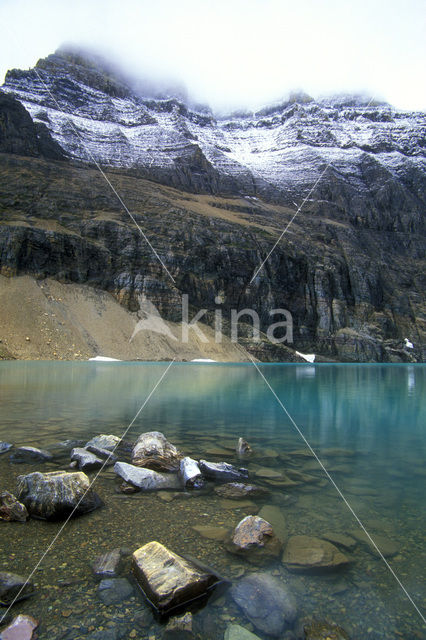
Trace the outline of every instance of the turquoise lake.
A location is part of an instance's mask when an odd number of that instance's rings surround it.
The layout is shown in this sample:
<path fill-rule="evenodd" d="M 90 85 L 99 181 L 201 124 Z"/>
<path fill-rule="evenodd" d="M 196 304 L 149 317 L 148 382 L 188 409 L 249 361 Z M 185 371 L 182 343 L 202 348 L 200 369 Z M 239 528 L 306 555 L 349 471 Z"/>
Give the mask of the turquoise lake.
<path fill-rule="evenodd" d="M 269 489 L 269 495 L 242 501 L 223 500 L 210 486 L 202 491 L 121 494 L 118 479 L 110 467 L 101 474 L 93 486 L 106 504 L 100 509 L 69 522 L 32 577 L 37 589 L 34 597 L 16 604 L 10 614 L 27 613 L 40 620 L 39 639 L 112 640 L 123 638 L 161 639 L 165 623 L 156 619 L 138 589 L 118 603 L 109 606 L 100 600 L 91 565 L 97 556 L 117 546 L 132 551 L 155 539 L 177 553 L 189 555 L 212 567 L 234 583 L 252 571 L 268 572 L 288 586 L 297 601 L 298 622 L 279 637 L 298 638 L 301 621 L 308 618 L 326 619 L 340 625 L 352 640 L 412 640 L 426 638 L 422 617 L 425 613 L 426 449 L 425 420 L 426 365 L 259 365 L 259 368 L 373 539 L 384 549 L 388 567 L 363 538 L 358 523 L 254 365 L 173 363 L 130 429 L 126 430 L 167 368 L 169 363 L 27 362 L 0 362 L 0 439 L 18 446 L 31 445 L 52 451 L 52 462 L 14 464 L 7 453 L 0 455 L 0 488 L 14 492 L 18 474 L 68 468 L 70 447 L 66 440 L 85 442 L 98 433 L 116 434 L 132 444 L 141 432 L 159 430 L 185 454 L 217 462 L 221 460 L 249 468 L 249 481 Z M 266 504 L 280 511 L 285 520 L 285 541 L 295 535 L 346 534 L 356 541 L 352 550 L 341 549 L 350 561 L 346 569 L 321 574 L 292 573 L 283 565 L 280 555 L 260 567 L 227 551 L 219 537 L 207 537 L 194 527 L 232 530 L 244 516 L 258 513 Z M 60 528 L 61 524 L 30 520 L 26 524 L 0 522 L 1 570 L 28 576 Z M 243 626 L 263 640 L 271 637 L 255 627 L 233 600 L 230 589 L 210 598 L 206 606 L 194 614 L 194 638 L 221 640 L 230 622 Z M 241 436 L 254 448 L 254 455 L 242 464 L 235 455 L 235 445 Z M 121 572 L 133 585 L 129 559 L 124 558 Z M 286 483 L 279 478 L 303 473 L 306 481 Z M 131 460 L 124 449 L 119 459 Z"/>

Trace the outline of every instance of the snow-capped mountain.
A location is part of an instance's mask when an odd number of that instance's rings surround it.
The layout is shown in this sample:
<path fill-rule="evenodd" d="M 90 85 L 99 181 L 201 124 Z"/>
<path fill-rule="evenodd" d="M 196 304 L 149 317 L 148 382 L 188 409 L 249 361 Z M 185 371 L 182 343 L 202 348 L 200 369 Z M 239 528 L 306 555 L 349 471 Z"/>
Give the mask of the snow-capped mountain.
<path fill-rule="evenodd" d="M 27 71 L 13 70 L 8 73 L 3 89 L 21 101 L 35 121 L 45 123 L 54 139 L 72 156 L 86 162 L 97 162 L 104 166 L 127 168 L 160 181 L 195 191 L 261 196 L 290 203 L 307 195 L 326 168 L 340 180 L 344 180 L 354 193 L 371 191 L 370 175 L 373 169 L 381 174 L 381 181 L 396 180 L 408 183 L 419 172 L 425 172 L 426 114 L 398 111 L 390 106 L 360 97 L 344 96 L 316 101 L 303 94 L 292 96 L 289 100 L 254 113 L 243 113 L 219 117 L 205 109 L 194 109 L 175 97 L 147 97 L 131 82 L 116 75 L 98 60 L 67 51 L 60 51 L 38 62 L 35 69 Z M 312 197 L 321 198 L 321 186 Z"/>

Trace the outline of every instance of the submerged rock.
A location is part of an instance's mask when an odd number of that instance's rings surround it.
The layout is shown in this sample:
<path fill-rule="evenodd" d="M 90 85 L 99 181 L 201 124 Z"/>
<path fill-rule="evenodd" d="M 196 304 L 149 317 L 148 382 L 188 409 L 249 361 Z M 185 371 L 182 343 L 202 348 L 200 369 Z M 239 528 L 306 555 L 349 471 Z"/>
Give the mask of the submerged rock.
<path fill-rule="evenodd" d="M 115 549 L 102 555 L 97 557 L 94 561 L 92 566 L 95 577 L 100 578 L 116 577 L 117 575 L 121 559 L 121 553 L 120 549 Z"/>
<path fill-rule="evenodd" d="M 196 525 L 192 527 L 192 528 L 203 537 L 207 539 L 222 541 L 226 539 L 229 534 L 229 530 L 225 527 L 210 525 Z"/>
<path fill-rule="evenodd" d="M 322 539 L 326 540 L 331 543 L 348 551 L 353 551 L 357 544 L 356 540 L 351 536 L 344 534 L 335 532 L 327 531 L 329 532 L 324 532 L 321 536 Z"/>
<path fill-rule="evenodd" d="M 339 626 L 333 622 L 323 621 L 314 621 L 303 625 L 304 636 L 304 640 L 350 640 L 349 635 Z"/>
<path fill-rule="evenodd" d="M 35 639 L 35 631 L 39 624 L 37 620 L 31 616 L 20 614 L 13 619 L 12 623 L 3 630 L 0 635 L 1 640 L 30 640 Z"/>
<path fill-rule="evenodd" d="M 25 522 L 29 516 L 26 506 L 19 502 L 14 495 L 7 491 L 0 492 L 0 520 L 9 521 Z"/>
<path fill-rule="evenodd" d="M 189 457 L 184 457 L 180 462 L 180 474 L 183 480 L 184 486 L 196 488 L 201 488 L 204 484 L 204 480 L 197 462 Z"/>
<path fill-rule="evenodd" d="M 192 562 L 170 551 L 159 542 L 153 541 L 136 550 L 133 554 L 133 570 L 136 578 L 147 598 L 160 613 L 165 613 L 177 607 L 187 603 L 206 594 L 211 587 L 217 583 L 218 579 L 216 575 L 201 568 Z"/>
<path fill-rule="evenodd" d="M 10 460 L 15 463 L 36 462 L 43 462 L 52 460 L 53 458 L 52 454 L 48 451 L 29 446 L 24 446 L 16 449 L 10 456 Z"/>
<path fill-rule="evenodd" d="M 371 537 L 385 558 L 392 557 L 398 553 L 398 546 L 391 540 L 381 535 L 370 533 Z M 355 529 L 351 531 L 351 536 L 357 540 L 362 548 L 375 557 L 380 557 L 380 555 L 368 536 L 362 529 Z"/>
<path fill-rule="evenodd" d="M 253 497 L 265 495 L 269 493 L 268 489 L 254 485 L 234 482 L 232 483 L 228 483 L 215 487 L 214 491 L 220 496 L 227 499 L 236 500 L 240 500 L 247 497 Z"/>
<path fill-rule="evenodd" d="M 114 435 L 108 435 L 102 434 L 94 437 L 86 443 L 85 448 L 91 447 L 91 446 L 110 451 L 114 449 L 120 444 L 121 440 L 120 438 Z"/>
<path fill-rule="evenodd" d="M 102 467 L 104 461 L 95 455 L 84 448 L 74 448 L 71 452 L 71 461 L 77 462 L 79 470 L 88 471 L 98 469 Z"/>
<path fill-rule="evenodd" d="M 27 598 L 33 595 L 35 590 L 33 583 L 29 582 L 27 584 L 27 578 L 13 573 L 1 571 L 0 574 L 0 604 L 3 606 L 9 606 L 14 602 L 18 602 Z"/>
<path fill-rule="evenodd" d="M 194 636 L 192 628 L 193 618 L 192 613 L 188 612 L 181 616 L 171 618 L 164 630 L 163 636 L 164 640 L 192 640 Z"/>
<path fill-rule="evenodd" d="M 233 624 L 229 624 L 225 632 L 224 636 L 224 640 L 261 640 L 258 636 L 252 633 L 239 625 Z"/>
<path fill-rule="evenodd" d="M 282 561 L 288 570 L 302 572 L 312 572 L 329 571 L 343 567 L 349 563 L 348 558 L 331 543 L 316 537 L 301 535 L 296 535 L 289 538 L 283 554 Z"/>
<path fill-rule="evenodd" d="M 170 443 L 161 432 L 154 431 L 141 434 L 136 442 L 132 452 L 132 464 L 149 469 L 168 472 L 173 471 L 178 471 L 180 467 L 180 463 L 182 455 L 175 446 Z"/>
<path fill-rule="evenodd" d="M 133 593 L 133 588 L 129 581 L 125 578 L 109 578 L 101 580 L 98 589 L 98 594 L 103 603 L 107 605 L 117 604 L 130 597 Z"/>
<path fill-rule="evenodd" d="M 281 510 L 275 505 L 264 505 L 259 512 L 258 516 L 264 519 L 272 525 L 274 532 L 283 543 L 287 538 L 287 527 L 285 518 Z"/>
<path fill-rule="evenodd" d="M 274 637 L 279 637 L 294 621 L 297 614 L 296 601 L 286 585 L 267 573 L 252 573 L 232 587 L 231 593 L 234 600 L 257 629 Z"/>
<path fill-rule="evenodd" d="M 130 464 L 122 462 L 117 462 L 114 466 L 115 473 L 121 477 L 125 482 L 145 491 L 161 489 L 177 489 L 182 487 L 181 481 L 177 474 L 167 473 L 159 473 L 153 470 L 134 466 Z"/>
<path fill-rule="evenodd" d="M 90 486 L 89 478 L 82 472 L 55 471 L 47 473 L 36 472 L 23 476 L 18 476 L 17 483 L 18 498 L 26 507 L 32 517 L 50 520 L 62 519 L 71 515 L 75 516 L 87 513 L 103 505 L 100 498 Z"/>
<path fill-rule="evenodd" d="M 236 452 L 238 456 L 242 458 L 249 457 L 253 454 L 253 451 L 251 447 L 248 442 L 241 437 L 240 437 L 237 444 L 236 448 Z"/>
<path fill-rule="evenodd" d="M 0 444 L 0 454 L 2 454 L 8 452 L 13 446 L 13 445 L 7 442 L 1 441 Z"/>
<path fill-rule="evenodd" d="M 200 459 L 199 464 L 202 474 L 207 478 L 208 478 L 224 482 L 229 481 L 242 481 L 248 479 L 248 470 L 244 468 L 238 468 L 225 462 L 215 463 Z"/>
<path fill-rule="evenodd" d="M 228 548 L 231 552 L 248 555 L 254 555 L 269 556 L 278 555 L 282 546 L 280 541 L 275 534 L 270 523 L 258 516 L 249 515 L 242 519 L 236 527 L 232 535 Z"/>

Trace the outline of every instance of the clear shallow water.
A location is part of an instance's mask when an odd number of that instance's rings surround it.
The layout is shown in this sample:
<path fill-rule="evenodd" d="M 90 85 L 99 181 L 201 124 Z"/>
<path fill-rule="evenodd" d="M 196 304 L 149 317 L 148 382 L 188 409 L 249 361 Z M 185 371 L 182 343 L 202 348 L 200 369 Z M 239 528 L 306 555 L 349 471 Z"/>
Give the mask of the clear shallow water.
<path fill-rule="evenodd" d="M 117 493 L 115 475 L 108 469 L 94 485 L 106 506 L 69 524 L 34 576 L 38 589 L 36 597 L 14 606 L 13 613 L 30 613 L 42 621 L 39 638 L 90 638 L 100 630 L 104 637 L 161 637 L 162 626 L 153 619 L 139 591 L 118 605 L 106 607 L 99 599 L 90 566 L 95 556 L 117 546 L 132 550 L 156 538 L 177 553 L 187 553 L 212 566 L 234 581 L 257 567 L 225 551 L 222 542 L 201 537 L 193 525 L 235 526 L 241 518 L 270 503 L 279 508 L 286 518 L 287 535 L 304 534 L 320 536 L 326 531 L 349 533 L 357 531 L 357 523 L 314 459 L 304 456 L 306 446 L 253 365 L 174 364 L 126 436 L 132 442 L 142 431 L 159 430 L 190 456 L 236 462 L 231 449 L 240 435 L 249 441 L 257 453 L 247 464 L 253 481 L 270 489 L 271 494 L 246 506 L 222 501 L 215 493 L 186 493 L 166 502 L 170 496 L 151 494 L 124 495 Z M 426 367 L 419 365 L 265 365 L 260 368 L 373 537 L 379 535 L 398 546 L 389 562 L 414 600 L 424 613 L 425 521 L 425 409 Z M 56 459 L 50 464 L 12 465 L 7 454 L 0 456 L 0 486 L 14 492 L 16 475 L 32 471 L 66 468 L 69 453 L 55 444 L 68 438 L 86 440 L 99 433 L 122 434 L 166 368 L 167 363 L 52 363 L 0 362 L 0 440 L 52 449 Z M 262 568 L 287 583 L 296 596 L 300 617 L 308 615 L 333 620 L 347 630 L 351 638 L 398 639 L 425 638 L 425 630 L 420 617 L 384 563 L 359 544 L 351 555 L 353 562 L 348 570 L 327 575 L 299 575 L 288 572 L 278 558 Z M 0 523 L 1 569 L 27 575 L 60 527 L 56 524 L 32 521 L 26 524 Z M 250 629 L 249 622 L 228 594 L 209 604 L 194 617 L 195 628 L 199 638 L 221 638 L 230 619 Z M 317 482 L 284 489 L 255 474 L 261 466 L 278 471 L 292 469 L 313 475 Z M 297 500 L 289 506 L 288 493 Z M 123 576 L 130 571 L 125 562 Z M 302 456 L 291 453 L 302 449 Z"/>

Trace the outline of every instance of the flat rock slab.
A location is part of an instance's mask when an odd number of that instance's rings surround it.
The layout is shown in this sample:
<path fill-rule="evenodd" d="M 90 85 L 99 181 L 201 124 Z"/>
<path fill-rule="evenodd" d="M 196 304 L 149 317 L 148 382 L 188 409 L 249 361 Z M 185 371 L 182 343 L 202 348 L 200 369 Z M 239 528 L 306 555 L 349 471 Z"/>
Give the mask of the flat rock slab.
<path fill-rule="evenodd" d="M 264 505 L 261 509 L 258 514 L 259 517 L 262 518 L 271 524 L 275 534 L 283 543 L 287 538 L 287 527 L 285 518 L 281 510 L 275 505 Z"/>
<path fill-rule="evenodd" d="M 28 512 L 25 506 L 17 500 L 14 495 L 7 491 L 3 491 L 0 495 L 0 520 L 9 521 L 26 522 L 29 516 Z"/>
<path fill-rule="evenodd" d="M 71 461 L 76 461 L 80 470 L 86 471 L 95 470 L 101 468 L 105 461 L 98 457 L 84 448 L 74 448 L 71 452 Z"/>
<path fill-rule="evenodd" d="M 175 446 L 170 443 L 161 432 L 154 431 L 141 434 L 137 440 L 133 449 L 131 461 L 133 465 L 139 466 L 158 471 L 167 471 L 165 472 L 179 471 L 182 455 Z"/>
<path fill-rule="evenodd" d="M 224 541 L 229 534 L 229 529 L 222 527 L 218 526 L 200 525 L 196 525 L 192 527 L 192 528 L 203 537 L 207 539 L 215 540 L 220 541 Z"/>
<path fill-rule="evenodd" d="M 299 572 L 311 573 L 334 570 L 343 567 L 349 563 L 348 559 L 339 549 L 329 542 L 312 536 L 298 535 L 300 536 L 291 536 L 288 541 L 281 560 L 288 570 Z"/>
<path fill-rule="evenodd" d="M 297 614 L 296 601 L 284 583 L 267 573 L 251 573 L 231 588 L 232 598 L 256 628 L 258 630 L 274 637 L 280 637 L 287 627 L 293 624 Z"/>
<path fill-rule="evenodd" d="M 252 633 L 239 625 L 233 624 L 229 624 L 225 632 L 224 636 L 224 640 L 261 640 L 258 636 Z"/>
<path fill-rule="evenodd" d="M 85 514 L 103 505 L 102 501 L 90 486 L 89 478 L 82 472 L 55 471 L 47 473 L 36 472 L 23 476 L 17 476 L 17 492 L 19 501 L 23 503 L 32 517 L 49 520 L 55 520 L 65 518 L 71 515 L 75 516 Z"/>
<path fill-rule="evenodd" d="M 170 551 L 159 542 L 153 541 L 136 550 L 133 554 L 133 570 L 136 578 L 147 598 L 160 613 L 166 613 L 171 610 L 206 594 L 211 587 L 219 580 L 214 574 L 202 569 L 192 562 Z"/>
<path fill-rule="evenodd" d="M 305 636 L 305 640 L 350 640 L 349 636 L 341 627 L 334 623 L 326 621 L 313 621 L 303 626 Z"/>
<path fill-rule="evenodd" d="M 109 605 L 117 604 L 129 598 L 134 592 L 133 588 L 129 581 L 125 578 L 109 578 L 101 580 L 99 584 L 98 591 L 98 595 L 104 604 Z"/>
<path fill-rule="evenodd" d="M 14 445 L 7 442 L 1 441 L 0 444 L 0 454 L 2 454 L 8 452 L 13 446 Z"/>
<path fill-rule="evenodd" d="M 182 483 L 177 473 L 160 473 L 153 470 L 139 467 L 123 462 L 117 462 L 114 466 L 115 473 L 121 477 L 126 482 L 144 491 L 163 489 L 182 489 Z"/>
<path fill-rule="evenodd" d="M 25 447 L 20 447 L 14 450 L 10 456 L 10 460 L 15 463 L 36 462 L 44 462 L 53 460 L 53 455 L 48 451 L 29 446 L 23 446 Z"/>
<path fill-rule="evenodd" d="M 215 462 L 209 462 L 205 460 L 200 460 L 199 464 L 202 474 L 207 478 L 224 482 L 241 481 L 248 479 L 248 470 L 244 468 L 238 468 L 225 462 L 213 463 Z"/>
<path fill-rule="evenodd" d="M 102 459 L 106 466 L 114 464 L 119 458 L 109 450 L 99 447 L 93 445 L 89 445 L 85 447 L 85 449 L 96 456 Z"/>
<path fill-rule="evenodd" d="M 108 435 L 102 434 L 94 437 L 86 443 L 85 448 L 87 448 L 90 446 L 96 447 L 101 449 L 105 449 L 110 451 L 116 448 L 120 444 L 121 440 L 120 438 L 114 435 Z"/>
<path fill-rule="evenodd" d="M 120 549 L 115 549 L 96 558 L 92 566 L 95 577 L 100 578 L 116 577 L 117 575 L 121 559 L 121 553 Z"/>
<path fill-rule="evenodd" d="M 249 497 L 256 497 L 266 495 L 270 492 L 266 489 L 255 485 L 233 482 L 235 483 L 228 483 L 217 486 L 214 490 L 216 494 L 224 498 L 232 500 L 240 500 Z"/>
<path fill-rule="evenodd" d="M 26 584 L 28 578 L 9 572 L 0 572 L 0 604 L 3 606 L 9 606 L 13 601 L 18 602 L 32 596 L 34 592 L 34 585 L 30 582 Z"/>
<path fill-rule="evenodd" d="M 254 475 L 261 478 L 270 479 L 270 478 L 277 479 L 283 479 L 283 473 L 274 469 L 266 467 L 259 467 L 254 470 Z"/>
<path fill-rule="evenodd" d="M 35 632 L 39 624 L 37 620 L 31 616 L 21 614 L 14 618 L 11 624 L 0 633 L 0 640 L 31 640 L 36 637 Z"/>
<path fill-rule="evenodd" d="M 370 533 L 371 537 L 385 558 L 395 556 L 399 550 L 397 544 L 382 535 Z M 357 540 L 362 548 L 371 554 L 376 557 L 381 557 L 374 545 L 370 540 L 365 532 L 359 529 L 351 530 L 351 536 Z"/>
<path fill-rule="evenodd" d="M 353 551 L 357 545 L 357 541 L 353 537 L 346 534 L 328 531 L 321 535 L 321 538 L 330 542 L 335 545 L 348 551 Z"/>
<path fill-rule="evenodd" d="M 252 514 L 256 514 L 259 510 L 259 506 L 251 500 L 244 499 L 239 501 L 222 499 L 220 502 L 220 508 L 228 510 L 242 510 L 246 511 L 249 510 Z"/>

